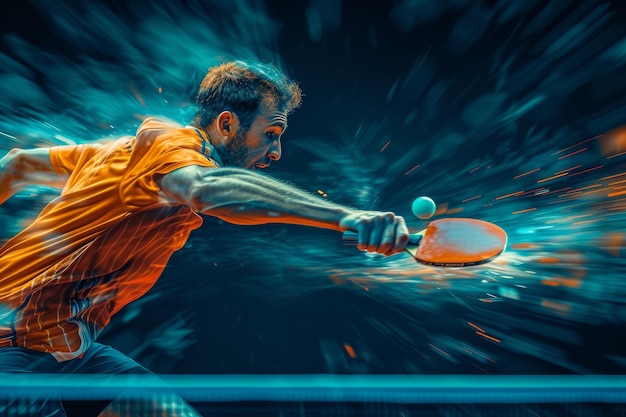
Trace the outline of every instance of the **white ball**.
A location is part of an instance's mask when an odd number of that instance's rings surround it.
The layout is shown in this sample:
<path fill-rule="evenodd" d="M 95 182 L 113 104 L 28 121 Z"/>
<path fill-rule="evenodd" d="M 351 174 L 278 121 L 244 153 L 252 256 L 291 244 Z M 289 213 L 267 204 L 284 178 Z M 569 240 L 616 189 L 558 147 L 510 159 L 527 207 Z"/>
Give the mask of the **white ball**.
<path fill-rule="evenodd" d="M 422 196 L 415 199 L 412 204 L 411 209 L 415 216 L 421 219 L 427 219 L 431 218 L 434 214 L 436 210 L 436 204 L 430 197 Z"/>

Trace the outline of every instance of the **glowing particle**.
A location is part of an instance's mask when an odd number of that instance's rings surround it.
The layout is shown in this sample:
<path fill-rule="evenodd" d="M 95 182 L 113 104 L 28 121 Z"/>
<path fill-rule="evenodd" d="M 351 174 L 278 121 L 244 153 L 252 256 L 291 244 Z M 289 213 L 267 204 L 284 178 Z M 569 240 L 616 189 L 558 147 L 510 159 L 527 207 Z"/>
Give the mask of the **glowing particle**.
<path fill-rule="evenodd" d="M 323 191 L 324 190 L 318 189 L 317 193 L 321 195 L 321 196 L 326 198 L 329 195 Z"/>
<path fill-rule="evenodd" d="M 344 347 L 346 351 L 351 358 L 356 358 L 356 355 L 354 350 L 350 345 L 346 343 L 345 345 L 344 343 Z"/>

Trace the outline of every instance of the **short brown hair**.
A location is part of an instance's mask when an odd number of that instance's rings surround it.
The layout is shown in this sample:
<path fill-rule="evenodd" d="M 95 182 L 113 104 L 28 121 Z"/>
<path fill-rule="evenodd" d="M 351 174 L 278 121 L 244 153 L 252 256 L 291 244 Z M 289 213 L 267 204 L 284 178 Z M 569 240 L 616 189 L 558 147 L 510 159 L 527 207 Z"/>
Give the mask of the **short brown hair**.
<path fill-rule="evenodd" d="M 285 74 L 273 65 L 254 62 L 233 61 L 210 68 L 207 74 L 202 81 L 196 97 L 196 103 L 200 105 L 193 121 L 195 125 L 206 126 L 212 122 L 221 112 L 226 110 L 231 111 L 237 115 L 241 127 L 246 131 L 250 126 L 258 112 L 260 104 L 266 100 L 271 104 L 276 105 L 277 110 L 292 113 L 301 103 L 302 93 L 297 83 L 289 80 Z"/>

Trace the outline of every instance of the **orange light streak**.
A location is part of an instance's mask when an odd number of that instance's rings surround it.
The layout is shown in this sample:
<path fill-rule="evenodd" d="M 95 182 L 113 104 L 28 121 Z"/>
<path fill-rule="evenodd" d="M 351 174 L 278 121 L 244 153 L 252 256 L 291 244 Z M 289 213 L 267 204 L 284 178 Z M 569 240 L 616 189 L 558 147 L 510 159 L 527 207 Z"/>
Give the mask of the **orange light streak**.
<path fill-rule="evenodd" d="M 621 191 L 610 193 L 607 194 L 607 197 L 613 197 L 622 195 L 626 195 L 626 190 L 623 190 Z"/>
<path fill-rule="evenodd" d="M 609 176 L 601 178 L 599 179 L 601 180 L 605 180 L 618 177 L 621 176 L 626 175 L 626 172 L 621 172 L 623 173 L 616 174 Z"/>
<path fill-rule="evenodd" d="M 515 179 L 517 179 L 530 174 L 536 172 L 540 170 L 540 168 L 536 168 L 536 169 L 523 173 L 513 177 Z"/>
<path fill-rule="evenodd" d="M 539 259 L 538 258 L 538 262 L 544 264 L 557 264 L 561 262 L 561 259 L 556 257 L 543 257 Z"/>
<path fill-rule="evenodd" d="M 479 331 L 484 333 L 484 330 L 478 326 L 474 324 L 471 322 L 467 322 L 468 324 L 469 325 Z"/>
<path fill-rule="evenodd" d="M 539 247 L 538 245 L 531 243 L 523 242 L 525 243 L 520 243 L 512 244 L 511 247 L 513 249 L 538 249 Z"/>
<path fill-rule="evenodd" d="M 544 182 L 561 177 L 568 175 L 568 173 L 562 173 L 564 174 L 555 175 L 551 177 L 545 178 L 537 181 L 537 183 L 541 183 Z"/>
<path fill-rule="evenodd" d="M 588 191 L 584 191 L 571 190 L 566 193 L 558 196 L 564 198 L 569 199 L 574 199 L 580 197 L 609 191 L 609 189 L 605 187 L 597 189 Z M 580 203 L 583 205 L 587 205 L 589 203 Z M 575 206 L 568 206 L 570 209 Z M 547 203 L 550 204 L 552 203 Z"/>
<path fill-rule="evenodd" d="M 524 193 L 526 191 L 519 191 L 514 193 L 513 193 L 498 197 L 495 198 L 494 201 L 497 200 L 503 199 L 514 196 L 517 196 Z"/>
<path fill-rule="evenodd" d="M 594 184 L 589 186 L 579 188 L 568 191 L 568 193 L 571 193 L 580 191 L 588 189 L 593 188 L 601 187 L 603 185 L 599 183 L 598 184 Z"/>
<path fill-rule="evenodd" d="M 591 171 L 604 167 L 604 165 L 600 165 L 595 167 L 594 167 L 581 171 L 580 171 L 570 174 L 570 176 L 574 176 L 577 175 Z"/>
<path fill-rule="evenodd" d="M 534 211 L 537 209 L 535 208 L 531 208 L 527 209 L 518 211 L 512 212 L 512 214 L 519 214 L 527 212 Z"/>
<path fill-rule="evenodd" d="M 595 223 L 603 220 L 605 219 L 600 218 L 599 219 L 595 219 L 591 220 L 574 222 L 573 225 L 578 226 Z"/>
<path fill-rule="evenodd" d="M 410 174 L 410 173 L 416 169 L 421 165 L 419 164 L 418 164 L 412 168 L 404 174 L 405 176 Z"/>
<path fill-rule="evenodd" d="M 573 167 L 556 172 L 555 171 L 555 175 L 563 173 L 568 172 L 575 169 L 579 168 L 583 165 L 581 165 L 580 164 Z"/>
<path fill-rule="evenodd" d="M 597 135 L 597 136 L 587 139 L 571 146 L 562 150 L 556 152 L 551 155 L 553 156 L 566 151 L 575 147 L 583 144 L 592 140 L 602 137 L 602 135 Z"/>
<path fill-rule="evenodd" d="M 543 190 L 547 190 L 546 189 L 545 187 L 542 187 L 527 191 L 519 195 L 531 195 Z"/>
<path fill-rule="evenodd" d="M 494 337 L 481 332 L 476 331 L 478 332 L 475 333 L 477 334 L 488 339 L 493 341 L 497 343 L 499 343 L 502 341 Z"/>
<path fill-rule="evenodd" d="M 483 196 L 481 195 L 476 195 L 478 196 L 471 197 L 467 199 L 461 201 L 463 202 L 463 203 L 477 199 Z"/>
<path fill-rule="evenodd" d="M 626 154 L 626 151 L 616 154 L 608 156 L 605 158 L 610 159 L 616 157 L 621 156 Z"/>
<path fill-rule="evenodd" d="M 559 160 L 569 157 L 582 152 L 586 151 L 589 148 L 584 148 L 579 150 L 563 156 L 559 157 Z"/>

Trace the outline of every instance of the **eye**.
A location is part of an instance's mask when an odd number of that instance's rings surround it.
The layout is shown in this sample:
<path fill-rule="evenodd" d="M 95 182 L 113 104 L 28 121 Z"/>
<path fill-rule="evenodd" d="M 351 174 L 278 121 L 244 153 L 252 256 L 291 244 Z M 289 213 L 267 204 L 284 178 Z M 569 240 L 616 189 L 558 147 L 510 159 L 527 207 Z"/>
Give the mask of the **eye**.
<path fill-rule="evenodd" d="M 270 132 L 266 132 L 266 136 L 271 140 L 275 140 L 276 139 L 278 135 L 274 132 L 272 131 L 268 131 Z"/>

